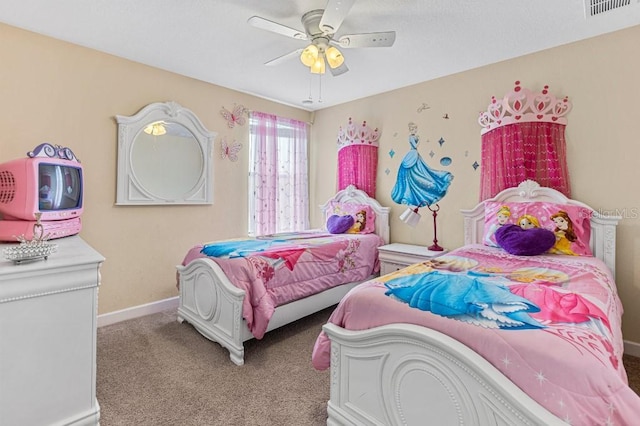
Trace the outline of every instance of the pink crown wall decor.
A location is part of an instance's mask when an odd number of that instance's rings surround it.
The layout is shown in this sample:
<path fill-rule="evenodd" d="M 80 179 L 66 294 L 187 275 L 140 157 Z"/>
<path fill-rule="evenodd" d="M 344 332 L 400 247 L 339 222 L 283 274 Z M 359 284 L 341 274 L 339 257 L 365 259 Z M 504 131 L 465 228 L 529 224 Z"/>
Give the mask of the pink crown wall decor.
<path fill-rule="evenodd" d="M 480 113 L 478 121 L 482 128 L 480 134 L 484 134 L 496 128 L 514 123 L 535 122 L 546 122 L 567 125 L 566 116 L 572 108 L 572 104 L 565 95 L 561 100 L 549 92 L 549 86 L 545 85 L 541 92 L 536 93 L 526 88 L 521 87 L 520 81 L 516 81 L 514 91 L 508 92 L 501 100 L 493 96 L 487 110 Z"/>
<path fill-rule="evenodd" d="M 337 142 L 338 148 L 339 150 L 346 146 L 362 144 L 363 145 L 378 146 L 379 132 L 377 128 L 373 129 L 364 121 L 360 127 L 358 127 L 353 123 L 351 118 L 349 118 L 349 122 L 344 128 L 341 126 L 338 133 Z"/>

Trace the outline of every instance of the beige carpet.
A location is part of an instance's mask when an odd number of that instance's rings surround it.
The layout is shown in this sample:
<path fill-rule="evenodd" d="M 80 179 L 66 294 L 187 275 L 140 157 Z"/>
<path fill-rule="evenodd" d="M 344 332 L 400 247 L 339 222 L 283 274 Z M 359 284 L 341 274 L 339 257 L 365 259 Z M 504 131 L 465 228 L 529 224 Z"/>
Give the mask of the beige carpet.
<path fill-rule="evenodd" d="M 326 403 L 329 397 L 329 371 L 319 372 L 313 369 L 310 363 L 312 344 L 333 308 L 330 308 L 269 333 L 260 341 L 253 340 L 245 343 L 245 366 L 237 367 L 229 361 L 228 351 L 204 338 L 188 324 L 178 324 L 175 312 L 159 313 L 98 329 L 97 372 L 97 395 L 101 410 L 101 426 L 152 426 L 178 425 L 182 426 L 253 425 L 259 426 L 282 425 L 310 426 L 326 424 Z M 624 361 L 631 387 L 640 395 L 640 358 L 625 356 Z"/>
<path fill-rule="evenodd" d="M 175 312 L 160 313 L 100 328 L 98 332 L 97 369 L 97 396 L 101 409 L 101 426 L 182 425 L 326 425 L 326 403 L 329 397 L 329 371 L 315 371 L 310 362 L 313 342 L 333 309 L 328 309 L 267 334 L 261 341 L 252 340 L 245 343 L 245 366 L 237 366 L 230 361 L 228 351 L 203 337 L 191 325 L 177 323 Z"/>

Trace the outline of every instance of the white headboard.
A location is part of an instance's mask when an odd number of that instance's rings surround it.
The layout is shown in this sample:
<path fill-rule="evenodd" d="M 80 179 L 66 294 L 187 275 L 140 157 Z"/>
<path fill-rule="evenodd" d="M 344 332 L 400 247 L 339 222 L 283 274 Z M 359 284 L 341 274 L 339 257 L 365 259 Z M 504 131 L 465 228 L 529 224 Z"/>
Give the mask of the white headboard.
<path fill-rule="evenodd" d="M 385 244 L 389 244 L 389 221 L 390 207 L 384 207 L 376 200 L 368 196 L 367 192 L 357 189 L 354 185 L 350 185 L 344 189 L 339 191 L 330 199 L 325 203 L 319 206 L 322 212 L 322 216 L 325 221 L 330 214 L 330 205 L 332 201 L 344 203 L 349 203 L 362 204 L 370 206 L 376 214 L 375 227 L 376 234 L 383 238 Z"/>
<path fill-rule="evenodd" d="M 543 201 L 574 205 L 588 208 L 592 211 L 591 220 L 591 231 L 590 246 L 594 256 L 602 260 L 609 268 L 615 278 L 616 232 L 616 227 L 621 217 L 601 214 L 589 206 L 576 200 L 570 199 L 558 191 L 550 188 L 540 186 L 537 182 L 530 180 L 525 180 L 517 187 L 505 189 L 494 197 L 485 201 L 512 202 L 520 202 Z M 483 201 L 470 210 L 460 210 L 464 217 L 464 244 L 481 244 L 483 240 L 484 228 L 484 203 Z"/>

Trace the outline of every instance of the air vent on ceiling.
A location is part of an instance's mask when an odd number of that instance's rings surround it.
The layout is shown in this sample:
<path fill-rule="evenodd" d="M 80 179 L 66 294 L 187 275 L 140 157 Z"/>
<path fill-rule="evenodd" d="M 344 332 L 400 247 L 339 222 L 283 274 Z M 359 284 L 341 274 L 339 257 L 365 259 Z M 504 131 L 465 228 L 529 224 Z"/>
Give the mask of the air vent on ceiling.
<path fill-rule="evenodd" d="M 625 7 L 631 6 L 633 0 L 584 0 L 585 4 L 585 14 L 586 18 L 588 18 L 599 15 L 617 9 Z"/>

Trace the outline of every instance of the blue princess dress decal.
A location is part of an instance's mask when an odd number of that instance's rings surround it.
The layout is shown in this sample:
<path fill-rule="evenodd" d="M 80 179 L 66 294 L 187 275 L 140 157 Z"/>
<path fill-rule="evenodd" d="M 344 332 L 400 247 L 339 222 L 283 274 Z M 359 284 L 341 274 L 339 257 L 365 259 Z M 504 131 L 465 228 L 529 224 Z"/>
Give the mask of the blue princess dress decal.
<path fill-rule="evenodd" d="M 453 319 L 469 323 L 486 328 L 495 328 L 515 330 L 543 328 L 544 326 L 528 314 L 540 312 L 539 307 L 525 298 L 515 295 L 505 286 L 489 281 L 489 275 L 470 271 L 463 273 L 442 273 L 438 271 L 404 276 L 387 281 L 384 285 L 388 288 L 386 295 L 391 296 L 415 308 Z"/>
<path fill-rule="evenodd" d="M 421 157 L 417 149 L 419 143 L 419 139 L 417 135 L 411 134 L 409 138 L 411 149 L 404 157 L 399 167 L 397 179 L 391 194 L 393 201 L 399 204 L 406 204 L 411 206 L 422 207 L 436 203 L 444 197 L 453 178 L 451 172 L 431 170 Z"/>

